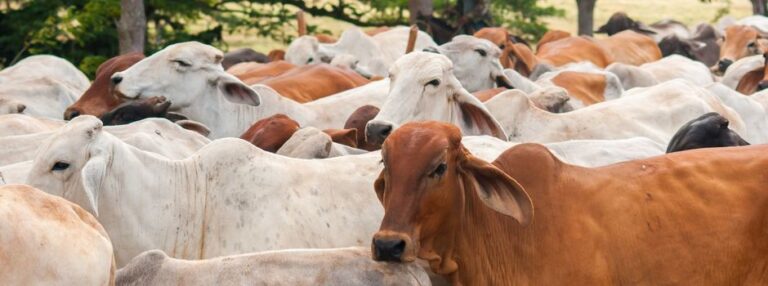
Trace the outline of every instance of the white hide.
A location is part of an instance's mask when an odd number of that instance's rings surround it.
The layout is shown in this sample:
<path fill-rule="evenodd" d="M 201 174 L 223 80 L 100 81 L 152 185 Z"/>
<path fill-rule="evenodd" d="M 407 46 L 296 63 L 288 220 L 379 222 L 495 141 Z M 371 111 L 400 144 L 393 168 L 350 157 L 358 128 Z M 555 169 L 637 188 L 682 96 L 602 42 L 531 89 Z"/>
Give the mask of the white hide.
<path fill-rule="evenodd" d="M 243 285 L 391 285 L 432 285 L 426 271 L 416 263 L 396 263 L 378 262 L 371 259 L 370 247 L 352 247 L 332 249 L 295 249 L 235 255 L 197 261 L 176 259 L 169 257 L 161 251 L 155 250 L 143 253 L 117 272 L 117 285 L 151 286 L 156 285 L 218 285 L 222 286 Z"/>
<path fill-rule="evenodd" d="M 678 55 L 670 55 L 659 60 L 638 66 L 633 66 L 621 63 L 614 63 L 606 67 L 606 71 L 616 74 L 620 79 L 625 89 L 629 89 L 637 87 L 647 87 L 655 85 L 659 83 L 677 79 L 685 79 L 699 86 L 704 86 L 713 83 L 714 79 L 709 70 L 703 63 Z"/>
<path fill-rule="evenodd" d="M 44 118 L 40 118 L 22 114 L 8 114 L 6 115 L 0 115 L 0 138 L 7 136 L 21 135 L 34 133 L 51 131 L 64 125 L 66 122 L 62 120 Z"/>
<path fill-rule="evenodd" d="M 465 89 L 470 92 L 474 92 L 494 88 L 499 81 L 509 82 L 503 72 L 503 68 L 499 60 L 502 51 L 490 41 L 467 35 L 460 35 L 453 38 L 451 42 L 446 43 L 438 47 L 438 51 L 450 59 L 453 64 L 453 73 Z"/>
<path fill-rule="evenodd" d="M 735 90 L 738 85 L 739 81 L 749 72 L 758 69 L 762 69 L 765 64 L 765 60 L 763 55 L 755 55 L 742 58 L 730 65 L 723 75 L 722 79 L 720 81 L 721 83 L 730 88 Z"/>
<path fill-rule="evenodd" d="M 743 120 L 746 128 L 745 133 L 740 133 L 741 137 L 751 144 L 763 144 L 768 143 L 768 113 L 766 113 L 766 107 L 759 100 L 761 96 L 746 96 L 720 83 L 715 83 L 705 87 L 711 92 L 719 98 L 723 103 L 731 108 L 738 113 Z"/>

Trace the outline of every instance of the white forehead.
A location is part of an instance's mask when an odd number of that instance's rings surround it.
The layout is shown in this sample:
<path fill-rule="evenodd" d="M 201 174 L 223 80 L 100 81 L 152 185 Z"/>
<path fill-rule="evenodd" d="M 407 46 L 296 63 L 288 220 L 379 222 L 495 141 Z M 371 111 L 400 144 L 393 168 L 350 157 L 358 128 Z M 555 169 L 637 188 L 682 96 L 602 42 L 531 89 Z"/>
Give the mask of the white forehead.
<path fill-rule="evenodd" d="M 453 38 L 451 42 L 446 43 L 441 46 L 440 47 L 441 52 L 449 53 L 456 52 L 460 52 L 473 51 L 477 49 L 481 49 L 487 52 L 489 56 L 494 57 L 498 57 L 501 55 L 501 51 L 498 47 L 488 40 L 479 38 L 473 36 L 467 35 L 460 35 Z"/>
<path fill-rule="evenodd" d="M 401 57 L 394 63 L 390 69 L 390 74 L 398 75 L 403 73 L 412 74 L 414 73 L 423 76 L 430 77 L 441 76 L 446 73 L 450 73 L 453 68 L 453 64 L 446 56 L 438 54 L 426 52 L 412 52 Z"/>
<path fill-rule="evenodd" d="M 153 55 L 153 57 L 180 58 L 197 61 L 214 63 L 217 55 L 219 58 L 223 56 L 223 52 L 216 48 L 208 45 L 197 42 L 184 42 L 167 46 L 167 47 Z"/>

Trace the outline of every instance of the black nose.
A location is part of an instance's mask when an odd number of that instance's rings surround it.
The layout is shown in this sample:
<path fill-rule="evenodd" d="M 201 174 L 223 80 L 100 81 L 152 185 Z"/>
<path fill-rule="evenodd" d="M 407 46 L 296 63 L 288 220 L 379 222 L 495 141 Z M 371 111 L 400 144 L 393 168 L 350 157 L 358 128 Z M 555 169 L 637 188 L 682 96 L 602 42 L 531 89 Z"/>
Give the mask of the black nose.
<path fill-rule="evenodd" d="M 758 83 L 757 90 L 759 91 L 763 90 L 767 88 L 768 88 L 768 81 L 761 81 Z"/>
<path fill-rule="evenodd" d="M 119 84 L 123 79 L 122 76 L 116 75 L 114 75 L 111 79 L 112 84 L 115 85 Z"/>
<path fill-rule="evenodd" d="M 366 139 L 369 143 L 379 145 L 383 143 L 383 142 L 392 131 L 392 125 L 385 123 L 374 123 L 372 122 L 366 125 Z"/>
<path fill-rule="evenodd" d="M 66 110 L 64 114 L 64 120 L 70 120 L 74 118 L 79 116 L 80 114 L 81 113 L 77 110 Z"/>
<path fill-rule="evenodd" d="M 401 262 L 401 257 L 404 251 L 405 247 L 405 241 L 401 239 L 374 239 L 373 243 L 374 245 L 374 257 L 379 261 Z"/>
<path fill-rule="evenodd" d="M 718 62 L 718 68 L 721 72 L 725 72 L 730 65 L 733 64 L 733 61 L 729 59 L 723 59 Z"/>

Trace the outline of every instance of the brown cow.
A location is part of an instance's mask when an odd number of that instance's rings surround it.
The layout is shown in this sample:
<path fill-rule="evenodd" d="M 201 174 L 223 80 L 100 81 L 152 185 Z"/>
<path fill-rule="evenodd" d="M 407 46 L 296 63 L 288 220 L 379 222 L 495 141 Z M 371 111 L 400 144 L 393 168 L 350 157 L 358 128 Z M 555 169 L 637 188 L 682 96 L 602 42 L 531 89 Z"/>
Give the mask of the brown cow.
<path fill-rule="evenodd" d="M 357 143 L 358 133 L 362 133 L 355 128 L 349 128 L 345 129 L 325 129 L 321 132 L 325 133 L 331 137 L 331 141 L 337 143 L 345 145 L 351 147 L 356 148 L 358 147 Z"/>
<path fill-rule="evenodd" d="M 618 62 L 633 65 L 639 65 L 651 62 L 656 61 L 662 58 L 662 53 L 656 42 L 650 37 L 631 30 L 626 30 L 615 34 L 607 38 L 598 40 L 597 41 L 611 57 L 613 62 Z"/>
<path fill-rule="evenodd" d="M 280 60 L 262 64 L 255 65 L 253 64 L 244 64 L 233 66 L 228 72 L 234 75 L 240 79 L 245 83 L 250 85 L 258 83 L 266 79 L 278 76 L 292 69 L 296 68 L 296 66 L 286 61 Z"/>
<path fill-rule="evenodd" d="M 539 41 L 537 45 L 537 49 L 541 49 L 541 47 L 550 42 L 556 41 L 565 38 L 571 37 L 571 34 L 568 32 L 560 30 L 548 30 L 542 37 Z"/>
<path fill-rule="evenodd" d="M 356 129 L 357 133 L 356 148 L 369 151 L 374 151 L 380 149 L 376 144 L 372 144 L 367 142 L 365 136 L 365 127 L 369 121 L 373 119 L 379 113 L 379 108 L 375 106 L 369 105 L 365 105 L 355 110 L 350 116 L 349 116 L 344 125 L 344 129 Z"/>
<path fill-rule="evenodd" d="M 582 37 L 566 37 L 558 40 L 550 41 L 546 45 L 540 46 L 535 56 L 530 48 L 522 44 L 507 44 L 502 53 L 501 63 L 506 68 L 512 68 L 522 75 L 529 76 L 536 66 L 540 63 L 545 63 L 556 67 L 571 63 L 586 61 L 591 62 L 597 66 L 603 68 L 612 63 L 612 58 L 595 42 Z"/>
<path fill-rule="evenodd" d="M 712 66 L 712 70 L 724 73 L 731 64 L 740 59 L 746 57 L 762 53 L 762 49 L 758 39 L 762 38 L 758 30 L 754 27 L 742 25 L 733 25 L 725 28 L 725 36 L 720 49 L 720 58 L 716 66 Z"/>
<path fill-rule="evenodd" d="M 737 85 L 736 90 L 742 94 L 749 95 L 762 90 L 768 88 L 768 79 L 766 71 L 768 68 L 768 53 L 764 53 L 764 66 L 751 71 L 745 74 L 739 81 Z"/>
<path fill-rule="evenodd" d="M 579 100 L 586 105 L 589 105 L 605 101 L 605 93 L 607 85 L 607 80 L 605 75 L 596 73 L 581 72 L 575 71 L 564 71 L 551 79 L 552 83 L 563 88 L 568 91 L 568 95 Z"/>
<path fill-rule="evenodd" d="M 114 57 L 101 64 L 96 71 L 96 77 L 91 85 L 77 101 L 66 109 L 63 117 L 66 121 L 83 114 L 92 115 L 99 117 L 108 111 L 116 107 L 124 101 L 115 95 L 111 83 L 111 76 L 115 73 L 126 69 L 144 58 L 144 55 L 140 53 L 131 53 Z"/>
<path fill-rule="evenodd" d="M 299 129 L 299 123 L 283 114 L 276 114 L 266 118 L 262 119 L 256 122 L 239 137 L 242 139 L 248 141 L 254 145 L 266 151 L 274 153 Z"/>
<path fill-rule="evenodd" d="M 473 156 L 462 146 L 460 130 L 443 122 L 409 123 L 396 130 L 385 142 L 382 151 L 384 168 L 373 186 L 385 209 L 385 214 L 379 231 L 373 236 L 372 251 L 374 259 L 399 262 L 411 262 L 418 258 L 428 261 L 433 271 L 447 277 L 456 285 L 605 285 L 622 284 L 645 285 L 765 285 L 768 281 L 768 243 L 765 234 L 768 205 L 767 146 L 752 146 L 694 150 L 593 168 L 579 167 L 563 163 L 544 146 L 537 144 L 522 144 L 505 151 L 491 164 Z"/>
<path fill-rule="evenodd" d="M 291 99 L 300 103 L 304 103 L 367 84 L 370 81 L 351 69 L 345 68 L 341 68 L 326 64 L 315 64 L 296 67 L 277 76 L 256 82 L 252 82 L 249 78 L 243 81 L 249 84 L 257 83 L 266 85 L 272 88 L 282 96 Z"/>

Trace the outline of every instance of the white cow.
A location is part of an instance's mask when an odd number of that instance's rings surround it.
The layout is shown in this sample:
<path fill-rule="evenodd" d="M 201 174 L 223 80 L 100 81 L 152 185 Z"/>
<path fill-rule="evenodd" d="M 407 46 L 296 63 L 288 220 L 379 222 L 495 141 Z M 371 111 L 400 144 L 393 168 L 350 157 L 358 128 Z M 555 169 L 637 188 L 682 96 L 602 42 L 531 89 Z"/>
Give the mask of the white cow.
<path fill-rule="evenodd" d="M 7 114 L 5 115 L 0 115 L 0 138 L 7 136 L 11 136 L 27 134 L 50 131 L 56 129 L 64 125 L 66 122 L 60 119 L 40 118 L 22 114 Z"/>
<path fill-rule="evenodd" d="M 329 63 L 338 55 L 350 55 L 358 60 L 357 64 L 374 75 L 387 76 L 388 67 L 400 57 L 405 54 L 410 29 L 406 27 L 396 27 L 370 37 L 358 28 L 354 27 L 344 31 L 337 42 L 332 44 L 320 44 L 314 36 L 303 36 L 296 39 L 286 48 L 286 61 L 296 65 L 304 65 L 321 62 Z M 430 36 L 419 30 L 415 44 L 416 50 L 437 46 Z"/>
<path fill-rule="evenodd" d="M 209 143 L 210 140 L 195 132 L 187 130 L 165 119 L 155 118 L 148 118 L 130 124 L 104 127 L 106 131 L 133 146 L 142 150 L 155 153 L 171 159 L 182 159 L 187 157 Z M 0 151 L 0 166 L 33 159 L 37 150 L 47 138 L 54 134 L 54 131 L 43 132 L 21 135 L 0 137 L 0 146 L 4 146 Z"/>
<path fill-rule="evenodd" d="M 384 213 L 371 185 L 381 167 L 378 155 L 348 156 L 323 160 L 303 160 L 284 157 L 264 151 L 243 140 L 233 138 L 216 140 L 185 160 L 172 160 L 134 148 L 102 130 L 102 123 L 93 116 L 79 116 L 47 140 L 36 158 L 27 182 L 32 185 L 75 202 L 97 215 L 113 239 L 118 264 L 122 265 L 141 252 L 159 248 L 175 258 L 198 259 L 249 252 L 289 248 L 343 247 L 368 244 Z"/>
<path fill-rule="evenodd" d="M 0 243 L 0 285 L 114 285 L 115 266 L 112 245 L 105 230 L 94 217 L 78 206 L 61 198 L 49 195 L 41 191 L 25 185 L 0 186 Z"/>
<path fill-rule="evenodd" d="M 0 71 L 0 114 L 21 113 L 51 118 L 60 118 L 67 106 L 75 102 L 88 87 L 89 82 L 85 75 L 67 61 L 57 57 L 45 55 L 29 57 L 6 69 Z"/>
<path fill-rule="evenodd" d="M 452 123 L 460 128 L 464 135 L 491 135 L 505 140 L 506 135 L 498 121 L 494 119 L 483 104 L 478 99 L 463 88 L 453 73 L 453 64 L 448 58 L 442 55 L 424 52 L 412 52 L 398 59 L 392 66 L 390 70 L 390 76 L 391 80 L 389 94 L 386 100 L 376 117 L 367 123 L 366 130 L 367 141 L 374 143 L 380 143 L 401 124 L 411 121 L 428 120 L 438 120 Z"/>
<path fill-rule="evenodd" d="M 743 135 L 745 131 L 745 125 L 737 113 L 720 102 L 718 98 L 706 90 L 685 80 L 673 80 L 648 88 L 637 88 L 627 91 L 621 98 L 592 105 L 566 113 L 554 114 L 535 108 L 528 98 L 521 92 L 514 90 L 504 92 L 485 103 L 490 111 L 500 122 L 509 136 L 509 141 L 546 143 L 577 139 L 619 139 L 640 136 L 647 137 L 665 145 L 683 124 L 703 114 L 710 112 L 717 112 L 730 120 L 732 129 Z M 436 111 L 427 109 L 421 111 L 427 113 Z"/>
<path fill-rule="evenodd" d="M 493 88 L 497 86 L 510 88 L 514 88 L 509 80 L 503 72 L 503 68 L 500 63 L 499 58 L 501 51 L 498 47 L 488 40 L 466 35 L 460 35 L 453 38 L 451 42 L 445 43 L 437 48 L 440 54 L 444 55 L 450 59 L 453 63 L 453 73 L 465 89 L 472 92 Z"/>
<path fill-rule="evenodd" d="M 360 154 L 368 153 L 368 151 L 355 148 L 333 142 L 331 137 L 326 133 L 314 127 L 305 127 L 298 130 L 277 150 L 277 154 L 293 158 L 310 159 L 318 159 Z"/>
<path fill-rule="evenodd" d="M 711 92 L 719 98 L 723 103 L 731 108 L 738 113 L 745 123 L 746 131 L 740 134 L 745 140 L 752 144 L 763 144 L 768 143 L 768 113 L 766 113 L 766 108 L 759 100 L 761 96 L 746 96 L 720 83 L 715 83 L 705 87 Z"/>
<path fill-rule="evenodd" d="M 543 73 L 537 77 L 536 81 L 532 81 L 526 77 L 523 76 L 513 69 L 507 69 L 503 72 L 509 80 L 511 85 L 529 95 L 529 97 L 537 93 L 543 92 L 552 92 L 546 90 L 554 88 L 563 89 L 552 81 L 563 72 L 576 72 L 594 74 L 600 75 L 605 77 L 605 85 L 602 96 L 606 100 L 610 100 L 618 98 L 622 95 L 624 88 L 619 78 L 613 73 L 601 70 L 592 63 L 583 62 L 571 64 Z M 577 98 L 571 96 L 570 105 L 575 109 L 583 107 L 587 105 Z"/>
<path fill-rule="evenodd" d="M 143 253 L 117 272 L 116 285 L 135 285 L 139 286 L 164 285 L 347 285 L 432 285 L 426 271 L 416 263 L 400 264 L 372 261 L 370 248 L 352 247 L 333 249 L 295 249 L 246 254 L 194 261 L 171 258 L 161 251 L 155 250 Z"/>
<path fill-rule="evenodd" d="M 606 71 L 616 74 L 620 79 L 625 89 L 630 89 L 636 87 L 645 87 L 652 86 L 658 83 L 676 79 L 686 79 L 699 86 L 704 86 L 713 83 L 714 80 L 709 69 L 702 63 L 680 55 L 670 55 L 659 60 L 638 66 L 633 66 L 621 63 L 613 63 L 606 68 Z"/>

